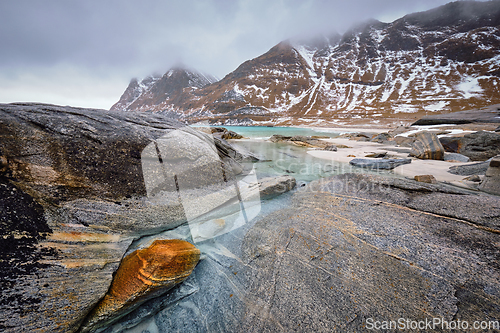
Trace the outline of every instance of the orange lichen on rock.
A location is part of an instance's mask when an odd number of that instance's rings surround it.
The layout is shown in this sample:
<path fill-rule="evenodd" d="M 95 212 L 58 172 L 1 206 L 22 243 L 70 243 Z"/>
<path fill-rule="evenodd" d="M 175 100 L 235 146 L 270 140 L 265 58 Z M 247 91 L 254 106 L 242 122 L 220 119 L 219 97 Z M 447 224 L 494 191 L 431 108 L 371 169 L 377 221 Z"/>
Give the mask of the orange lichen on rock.
<path fill-rule="evenodd" d="M 174 240 L 156 240 L 147 248 L 135 251 L 123 259 L 118 269 L 107 294 L 90 313 L 82 327 L 81 332 L 88 332 L 108 324 L 128 313 L 147 300 L 157 297 L 185 279 L 190 275 L 198 262 L 200 257 L 200 252 L 195 246 L 184 240 L 172 239 Z"/>

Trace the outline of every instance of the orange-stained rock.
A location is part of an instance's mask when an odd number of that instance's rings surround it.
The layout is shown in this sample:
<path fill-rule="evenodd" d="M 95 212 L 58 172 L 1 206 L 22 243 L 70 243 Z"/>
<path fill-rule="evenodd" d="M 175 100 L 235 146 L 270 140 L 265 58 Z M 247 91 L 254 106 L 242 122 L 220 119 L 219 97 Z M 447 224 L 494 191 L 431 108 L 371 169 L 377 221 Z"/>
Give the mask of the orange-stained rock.
<path fill-rule="evenodd" d="M 107 294 L 90 313 L 82 326 L 81 332 L 91 332 L 100 327 L 107 325 L 133 310 L 147 300 L 159 296 L 187 278 L 192 272 L 199 260 L 200 252 L 195 246 L 184 240 L 173 239 L 173 240 L 155 240 L 150 247 L 135 251 L 124 258 L 118 269 Z"/>
<path fill-rule="evenodd" d="M 437 182 L 436 178 L 432 175 L 415 175 L 413 179 L 419 182 L 429 183 L 433 184 L 437 183 Z"/>

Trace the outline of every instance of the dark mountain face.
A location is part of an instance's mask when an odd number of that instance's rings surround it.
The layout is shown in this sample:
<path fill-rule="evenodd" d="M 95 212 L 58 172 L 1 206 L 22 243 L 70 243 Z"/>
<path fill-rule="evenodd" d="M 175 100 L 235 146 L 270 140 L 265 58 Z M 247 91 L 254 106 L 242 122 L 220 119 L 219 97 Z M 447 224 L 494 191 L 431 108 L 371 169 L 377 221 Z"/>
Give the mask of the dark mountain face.
<path fill-rule="evenodd" d="M 154 109 L 155 106 L 161 105 L 166 106 L 170 104 L 177 105 L 187 102 L 193 97 L 191 93 L 195 90 L 200 89 L 217 81 L 218 80 L 214 77 L 180 67 L 175 67 L 162 76 L 151 76 L 147 77 L 139 83 L 137 79 L 133 79 L 122 96 L 119 102 L 112 106 L 111 110 L 137 110 Z"/>
<path fill-rule="evenodd" d="M 343 35 L 334 34 L 306 40 L 293 40 L 280 43 L 261 56 L 245 62 L 217 83 L 194 72 L 171 70 L 160 78 L 148 78 L 140 82 L 132 81 L 121 99 L 114 107 L 124 110 L 149 110 L 157 112 L 174 112 L 186 120 L 216 119 L 220 122 L 252 119 L 254 122 L 269 121 L 280 124 L 319 124 L 323 122 L 338 123 L 361 121 L 377 123 L 388 121 L 409 122 L 426 114 L 455 111 L 500 103 L 500 1 L 480 2 L 463 1 L 451 3 L 426 12 L 410 14 L 391 23 L 384 23 L 372 20 L 352 28 Z"/>

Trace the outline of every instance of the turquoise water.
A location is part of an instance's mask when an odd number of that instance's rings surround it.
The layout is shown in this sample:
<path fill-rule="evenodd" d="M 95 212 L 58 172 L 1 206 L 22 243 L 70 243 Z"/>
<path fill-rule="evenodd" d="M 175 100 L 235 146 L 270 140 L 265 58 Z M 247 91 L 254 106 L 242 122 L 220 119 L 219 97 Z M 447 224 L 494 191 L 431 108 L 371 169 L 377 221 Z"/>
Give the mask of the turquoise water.
<path fill-rule="evenodd" d="M 241 150 L 248 151 L 257 156 L 261 161 L 254 164 L 257 174 L 259 178 L 288 174 L 296 179 L 298 183 L 306 183 L 317 179 L 350 172 L 359 173 L 375 173 L 393 175 L 393 171 L 373 171 L 354 167 L 347 163 L 343 163 L 335 160 L 333 154 L 331 159 L 322 159 L 314 157 L 307 153 L 310 148 L 301 147 L 285 143 L 273 143 L 265 140 L 274 134 L 279 134 L 288 136 L 299 135 L 311 136 L 314 135 L 322 135 L 332 137 L 337 137 L 339 133 L 332 130 L 325 132 L 311 129 L 286 127 L 255 127 L 233 126 L 225 126 L 226 128 L 251 139 L 249 140 L 230 140 L 230 143 Z"/>
<path fill-rule="evenodd" d="M 315 135 L 320 136 L 337 137 L 340 133 L 334 129 L 315 129 L 292 127 L 275 127 L 253 126 L 223 126 L 228 129 L 244 136 L 245 137 L 254 139 L 255 138 L 268 138 L 274 134 L 292 136 L 296 135 L 311 136 Z"/>

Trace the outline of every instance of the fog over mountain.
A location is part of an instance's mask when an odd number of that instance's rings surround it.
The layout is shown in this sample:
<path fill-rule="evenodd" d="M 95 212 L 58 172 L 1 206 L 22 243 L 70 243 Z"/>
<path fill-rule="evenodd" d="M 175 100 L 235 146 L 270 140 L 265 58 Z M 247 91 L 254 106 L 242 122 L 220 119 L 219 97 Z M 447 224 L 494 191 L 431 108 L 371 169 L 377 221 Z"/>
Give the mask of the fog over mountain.
<path fill-rule="evenodd" d="M 219 0 L 203 1 L 108 1 L 49 1 L 20 0 L 0 3 L 0 41 L 2 48 L 0 55 L 0 102 L 33 101 L 91 107 L 108 108 L 117 101 L 132 77 L 143 77 L 156 73 L 163 73 L 176 64 L 180 63 L 220 78 L 234 70 L 245 61 L 259 56 L 281 41 L 295 37 L 306 37 L 321 32 L 331 33 L 335 31 L 343 33 L 354 24 L 372 18 L 385 22 L 390 22 L 408 13 L 426 10 L 443 4 L 448 1 L 424 0 L 411 1 L 385 0 L 328 1 L 320 0 L 300 1 L 296 0 L 284 1 L 223 1 Z"/>

